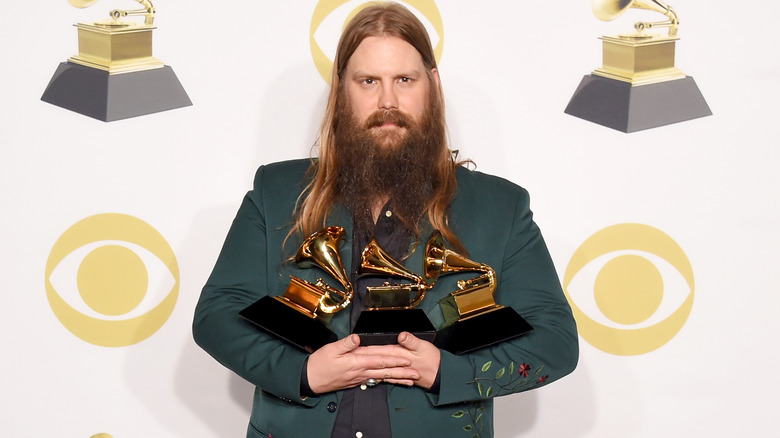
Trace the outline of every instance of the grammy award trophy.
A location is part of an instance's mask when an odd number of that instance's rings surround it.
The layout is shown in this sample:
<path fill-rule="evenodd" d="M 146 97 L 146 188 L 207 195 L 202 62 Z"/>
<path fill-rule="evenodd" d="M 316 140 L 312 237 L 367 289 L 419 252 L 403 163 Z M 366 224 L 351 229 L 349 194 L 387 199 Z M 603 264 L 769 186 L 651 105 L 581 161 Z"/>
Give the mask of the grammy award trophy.
<path fill-rule="evenodd" d="M 192 103 L 171 68 L 152 56 L 152 35 L 155 9 L 150 0 L 137 0 L 144 8 L 136 10 L 111 10 L 109 19 L 75 25 L 78 30 L 78 53 L 59 65 L 40 100 L 81 114 L 107 122 L 188 106 Z M 86 8 L 99 0 L 68 0 L 71 5 L 78 8 Z M 144 16 L 143 23 L 122 19 L 129 16 Z"/>
<path fill-rule="evenodd" d="M 435 329 L 422 309 L 416 308 L 422 301 L 426 292 L 433 286 L 427 283 L 423 277 L 409 270 L 392 258 L 373 239 L 362 252 L 359 275 L 382 275 L 401 278 L 411 281 L 410 283 L 391 284 L 387 282 L 380 286 L 368 287 L 366 293 L 366 310 L 362 311 L 352 331 L 360 336 L 362 345 L 381 345 L 397 343 L 397 336 L 405 330 L 419 338 L 432 342 L 436 335 Z"/>
<path fill-rule="evenodd" d="M 324 345 L 337 340 L 337 336 L 325 325 L 334 314 L 350 305 L 353 295 L 353 289 L 338 252 L 339 245 L 343 242 L 345 230 L 338 226 L 332 226 L 310 235 L 302 244 L 296 254 L 295 261 L 300 268 L 319 267 L 338 281 L 344 290 L 337 289 L 327 284 L 320 278 L 314 283 L 293 276 L 283 296 L 265 296 L 243 310 L 238 314 L 262 329 L 308 352 L 312 352 Z"/>
<path fill-rule="evenodd" d="M 455 354 L 462 354 L 520 336 L 533 329 L 514 309 L 497 304 L 494 300 L 494 294 L 496 287 L 496 273 L 489 265 L 475 262 L 451 250 L 444 248 L 442 236 L 439 231 L 434 231 L 427 241 L 424 266 L 426 279 L 436 281 L 443 275 L 467 272 L 476 272 L 481 274 L 476 277 L 457 281 L 458 290 L 451 293 L 439 302 L 446 322 L 438 331 L 434 343 L 438 347 Z"/>
<path fill-rule="evenodd" d="M 615 36 L 603 36 L 603 65 L 583 78 L 564 112 L 594 123 L 628 133 L 706 116 L 712 114 L 693 78 L 675 67 L 675 47 L 679 22 L 677 14 L 672 7 L 659 0 L 592 0 L 592 9 L 597 18 L 604 21 L 612 21 L 631 8 L 647 10 L 664 14 L 667 20 L 658 22 L 636 22 L 634 32 Z M 656 28 L 668 28 L 668 34 L 651 33 L 647 31 Z"/>

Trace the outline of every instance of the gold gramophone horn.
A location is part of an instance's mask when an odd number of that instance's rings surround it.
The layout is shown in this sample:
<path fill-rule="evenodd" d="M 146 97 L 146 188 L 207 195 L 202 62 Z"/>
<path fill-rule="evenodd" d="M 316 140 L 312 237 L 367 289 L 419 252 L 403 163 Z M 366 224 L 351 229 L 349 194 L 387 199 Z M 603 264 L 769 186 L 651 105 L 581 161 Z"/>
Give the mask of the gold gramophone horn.
<path fill-rule="evenodd" d="M 360 270 L 361 274 L 378 274 L 403 278 L 412 282 L 412 284 L 406 284 L 388 285 L 368 288 L 368 294 L 396 295 L 399 300 L 405 293 L 412 292 L 416 293 L 413 298 L 407 299 L 403 303 L 390 307 L 415 307 L 423 300 L 425 293 L 430 287 L 422 276 L 408 270 L 401 264 L 395 260 L 380 247 L 374 238 L 362 252 L 361 259 Z"/>
<path fill-rule="evenodd" d="M 299 267 L 306 268 L 318 266 L 340 282 L 346 291 L 342 291 L 325 284 L 321 278 L 317 280 L 316 286 L 325 291 L 325 295 L 320 303 L 320 309 L 326 313 L 334 313 L 348 306 L 353 298 L 353 289 L 339 253 L 339 245 L 345 234 L 345 230 L 339 226 L 331 226 L 313 234 L 304 240 L 296 254 L 295 260 Z"/>
<path fill-rule="evenodd" d="M 444 248 L 441 233 L 437 230 L 431 234 L 426 245 L 426 256 L 424 262 L 424 270 L 426 279 L 436 281 L 440 275 L 443 275 L 460 272 L 481 272 L 484 274 L 468 281 L 462 282 L 464 287 L 482 282 L 486 280 L 490 287 L 491 295 L 495 290 L 495 271 L 489 266 L 485 264 L 473 261 L 463 256 L 452 250 Z"/>
<path fill-rule="evenodd" d="M 133 10 L 121 10 L 117 9 L 110 11 L 109 15 L 115 20 L 117 20 L 121 17 L 139 15 L 145 15 L 145 25 L 153 25 L 155 10 L 154 6 L 150 0 L 134 0 L 142 5 L 145 9 Z M 78 8 L 86 8 L 97 2 L 99 0 L 67 0 L 71 5 Z"/>
<path fill-rule="evenodd" d="M 486 309 L 498 307 L 493 298 L 496 287 L 496 272 L 489 266 L 482 263 L 475 262 L 449 249 L 444 248 L 441 233 L 436 229 L 427 240 L 424 264 L 424 271 L 426 279 L 434 282 L 442 275 L 464 272 L 478 272 L 482 275 L 466 280 L 460 280 L 456 283 L 460 289 L 451 293 L 455 299 L 461 318 L 465 318 L 471 315 L 483 312 Z"/>
<path fill-rule="evenodd" d="M 602 21 L 611 21 L 618 17 L 631 8 L 650 10 L 662 13 L 669 18 L 667 21 L 659 22 L 637 22 L 634 26 L 638 32 L 655 27 L 669 27 L 669 36 L 676 36 L 679 23 L 678 15 L 673 9 L 662 1 L 658 0 L 592 0 L 592 9 L 595 16 Z"/>

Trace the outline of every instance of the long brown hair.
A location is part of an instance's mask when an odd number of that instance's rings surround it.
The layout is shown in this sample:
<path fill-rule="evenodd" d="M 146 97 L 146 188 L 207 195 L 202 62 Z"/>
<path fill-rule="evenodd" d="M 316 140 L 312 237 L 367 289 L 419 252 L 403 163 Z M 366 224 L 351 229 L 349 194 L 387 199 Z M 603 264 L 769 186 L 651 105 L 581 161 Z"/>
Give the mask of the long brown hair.
<path fill-rule="evenodd" d="M 400 38 L 412 45 L 420 54 L 427 72 L 431 87 L 437 86 L 431 71 L 437 67 L 430 39 L 422 23 L 406 7 L 393 3 L 380 3 L 364 8 L 348 24 L 340 38 L 331 75 L 330 86 L 325 115 L 319 131 L 317 147 L 319 158 L 313 160 L 308 175 L 312 178 L 299 199 L 295 214 L 295 224 L 288 237 L 298 231 L 304 237 L 326 226 L 325 220 L 338 199 L 339 194 L 336 188 L 339 164 L 334 145 L 334 123 L 338 99 L 344 98 L 342 77 L 349 60 L 363 39 L 370 36 L 390 36 Z M 439 82 L 436 92 L 431 93 L 441 108 L 438 126 L 443 142 L 441 146 L 433 179 L 437 184 L 427 203 L 426 212 L 428 220 L 433 228 L 440 230 L 445 238 L 460 251 L 465 251 L 459 240 L 451 230 L 448 223 L 448 210 L 456 189 L 455 169 L 462 162 L 456 162 L 457 154 L 449 150 L 446 140 L 446 127 L 442 89 Z M 416 232 L 418 239 L 420 232 L 418 227 Z"/>

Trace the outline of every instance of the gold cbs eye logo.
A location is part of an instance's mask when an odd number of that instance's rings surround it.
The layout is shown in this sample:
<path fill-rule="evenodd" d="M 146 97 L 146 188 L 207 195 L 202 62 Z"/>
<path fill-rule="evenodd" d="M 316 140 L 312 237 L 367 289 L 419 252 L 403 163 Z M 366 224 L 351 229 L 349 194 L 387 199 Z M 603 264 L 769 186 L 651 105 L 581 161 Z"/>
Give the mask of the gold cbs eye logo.
<path fill-rule="evenodd" d="M 316 67 L 323 79 L 329 84 L 330 76 L 339 36 L 346 25 L 359 11 L 377 2 L 369 2 L 353 0 L 320 0 L 314 10 L 310 26 L 310 48 L 312 57 Z M 440 60 L 444 44 L 443 22 L 438 8 L 433 0 L 405 0 L 404 4 L 417 16 L 426 28 L 431 39 L 437 64 Z"/>
<path fill-rule="evenodd" d="M 595 348 L 616 355 L 638 355 L 650 352 L 666 344 L 682 329 L 692 309 L 694 294 L 694 280 L 691 265 L 681 247 L 668 235 L 657 229 L 646 225 L 628 223 L 611 226 L 592 235 L 575 251 L 564 274 L 563 289 L 574 313 L 580 335 Z M 576 278 L 593 269 L 586 265 L 596 265 L 598 271 L 593 282 L 580 281 Z M 675 275 L 682 280 L 675 287 Z M 675 292 L 682 298 L 675 301 Z M 672 306 L 662 303 L 670 301 Z"/>
<path fill-rule="evenodd" d="M 169 318 L 177 301 L 179 286 L 179 273 L 177 261 L 172 249 L 162 235 L 144 221 L 128 215 L 110 213 L 92 216 L 75 223 L 54 244 L 46 264 L 45 283 L 48 301 L 56 317 L 72 334 L 87 342 L 104 347 L 119 347 L 135 344 L 154 334 Z"/>

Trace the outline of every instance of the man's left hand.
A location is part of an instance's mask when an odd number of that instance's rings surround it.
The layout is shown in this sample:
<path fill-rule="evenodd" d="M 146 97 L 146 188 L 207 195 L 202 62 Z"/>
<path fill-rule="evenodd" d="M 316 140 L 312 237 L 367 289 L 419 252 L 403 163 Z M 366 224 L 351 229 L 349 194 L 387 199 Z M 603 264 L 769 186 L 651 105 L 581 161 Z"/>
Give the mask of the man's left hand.
<path fill-rule="evenodd" d="M 431 343 L 421 339 L 407 332 L 401 332 L 398 337 L 398 344 L 408 352 L 407 356 L 413 363 L 409 366 L 419 371 L 420 377 L 414 384 L 425 389 L 430 389 L 434 382 L 438 373 L 441 359 L 441 355 L 439 349 Z M 385 380 L 389 383 L 395 383 L 391 380 Z"/>

